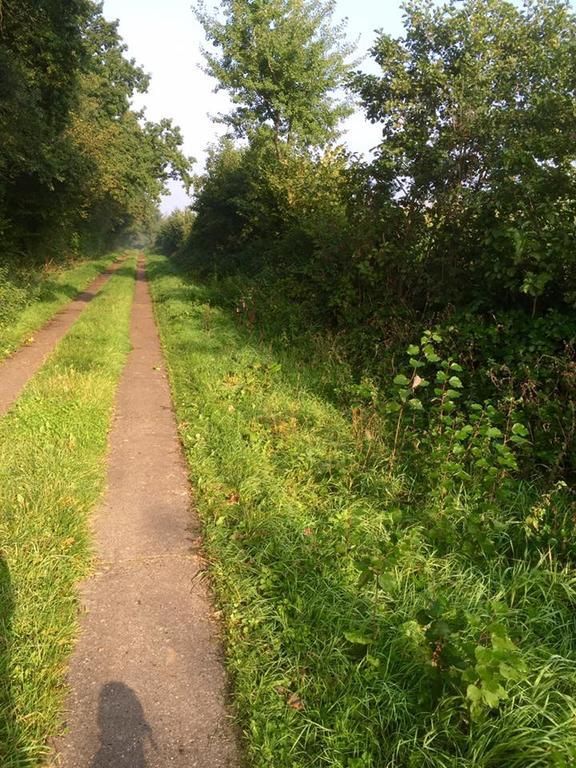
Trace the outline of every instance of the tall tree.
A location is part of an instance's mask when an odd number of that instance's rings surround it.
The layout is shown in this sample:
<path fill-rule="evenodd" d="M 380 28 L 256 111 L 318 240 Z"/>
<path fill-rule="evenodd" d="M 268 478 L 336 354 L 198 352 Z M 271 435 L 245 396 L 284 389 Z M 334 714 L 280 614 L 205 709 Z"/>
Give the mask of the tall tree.
<path fill-rule="evenodd" d="M 332 25 L 335 0 L 222 0 L 220 16 L 207 11 L 203 4 L 196 5 L 195 12 L 217 53 L 204 52 L 207 64 L 206 71 L 218 81 L 217 89 L 227 90 L 237 108 L 221 120 L 233 128 L 237 135 L 245 136 L 263 129 L 271 132 L 276 142 L 284 141 L 316 146 L 335 136 L 339 120 L 349 113 L 349 108 L 335 93 L 343 81 L 348 68 L 344 60 L 353 48 L 343 43 L 343 25 Z"/>
<path fill-rule="evenodd" d="M 576 19 L 567 0 L 525 0 L 522 6 L 507 0 L 453 0 L 439 7 L 430 0 L 412 0 L 405 4 L 405 36 L 398 39 L 380 33 L 372 52 L 382 71 L 380 75 L 358 74 L 354 81 L 370 120 L 382 125 L 382 139 L 372 171 L 376 180 L 404 211 L 408 234 L 419 243 L 415 259 L 437 265 L 427 276 L 429 287 L 445 298 L 447 288 L 464 289 L 471 281 L 461 279 L 465 273 L 482 283 L 490 280 L 495 293 L 505 288 L 513 295 L 524 292 L 535 299 L 547 291 L 576 300 L 574 241 L 576 230 L 576 110 Z"/>
<path fill-rule="evenodd" d="M 0 257 L 41 258 L 77 251 L 88 243 L 103 248 L 123 228 L 151 219 L 167 179 L 177 176 L 187 181 L 189 162 L 180 152 L 182 137 L 167 119 L 154 124 L 129 108 L 133 94 L 147 90 L 148 77 L 132 60 L 125 57 L 126 48 L 118 34 L 117 23 L 105 20 L 101 3 L 84 0 L 5 0 L 0 7 L 0 237 L 3 243 Z"/>

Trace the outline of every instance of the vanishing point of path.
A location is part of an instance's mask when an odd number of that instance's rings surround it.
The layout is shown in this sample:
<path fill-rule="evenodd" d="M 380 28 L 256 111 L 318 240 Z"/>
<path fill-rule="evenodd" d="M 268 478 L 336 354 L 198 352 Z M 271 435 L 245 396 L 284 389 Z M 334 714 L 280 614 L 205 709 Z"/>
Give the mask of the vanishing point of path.
<path fill-rule="evenodd" d="M 67 768 L 235 768 L 240 765 L 238 742 L 226 708 L 226 681 L 218 636 L 199 556 L 192 551 L 192 540 L 199 535 L 198 524 L 192 515 L 190 492 L 178 438 L 169 389 L 144 269 L 139 263 L 131 328 L 133 346 L 118 390 L 115 419 L 110 437 L 108 491 L 95 519 L 97 574 L 83 585 L 84 614 L 81 634 L 69 671 L 71 691 L 67 711 L 67 733 L 57 741 L 53 764 Z"/>
<path fill-rule="evenodd" d="M 55 314 L 53 318 L 34 334 L 34 340 L 31 344 L 23 346 L 7 359 L 0 364 L 0 416 L 4 415 L 20 395 L 25 385 L 41 367 L 58 342 L 64 337 L 92 299 L 96 297 L 104 285 L 118 267 L 123 263 L 121 259 L 107 269 L 100 275 L 81 293 L 76 298 Z"/>

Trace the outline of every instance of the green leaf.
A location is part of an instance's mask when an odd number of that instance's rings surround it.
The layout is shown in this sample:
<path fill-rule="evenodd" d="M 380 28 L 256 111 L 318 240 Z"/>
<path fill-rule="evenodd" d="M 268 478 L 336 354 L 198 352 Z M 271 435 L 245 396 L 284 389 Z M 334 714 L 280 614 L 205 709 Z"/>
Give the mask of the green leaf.
<path fill-rule="evenodd" d="M 352 631 L 344 632 L 344 638 L 351 643 L 357 645 L 368 646 L 374 642 L 373 638 L 370 637 L 359 632 Z"/>
<path fill-rule="evenodd" d="M 398 390 L 398 395 L 401 401 L 404 403 L 407 401 L 412 391 L 411 389 L 402 389 Z"/>
<path fill-rule="evenodd" d="M 487 686 L 483 686 L 482 690 L 483 698 L 487 705 L 491 708 L 496 708 L 499 706 L 500 702 L 507 699 L 508 695 L 504 688 L 499 684 L 494 690 L 490 690 Z"/>
<path fill-rule="evenodd" d="M 428 362 L 434 363 L 441 360 L 440 356 L 438 356 L 434 350 L 433 346 L 428 344 L 423 348 L 423 352 Z"/>
<path fill-rule="evenodd" d="M 480 704 L 482 700 L 482 692 L 480 688 L 474 684 L 470 684 L 467 688 L 466 695 L 469 700 L 473 703 Z"/>
<path fill-rule="evenodd" d="M 414 356 L 420 354 L 420 349 L 418 346 L 414 345 L 410 345 L 407 350 L 407 355 L 412 356 Z"/>
<path fill-rule="evenodd" d="M 499 667 L 499 671 L 502 677 L 506 680 L 512 681 L 516 681 L 521 680 L 524 675 L 524 671 L 508 663 L 504 662 L 500 662 Z"/>
<path fill-rule="evenodd" d="M 394 378 L 393 382 L 398 386 L 402 386 L 404 387 L 409 385 L 410 381 L 405 375 L 401 374 L 397 374 Z"/>
<path fill-rule="evenodd" d="M 521 423 L 515 423 L 512 427 L 512 432 L 513 434 L 521 437 L 525 437 L 529 434 L 529 430 Z"/>
<path fill-rule="evenodd" d="M 389 592 L 394 590 L 396 586 L 396 580 L 392 574 L 388 573 L 381 573 L 377 578 L 378 586 L 384 590 Z"/>
<path fill-rule="evenodd" d="M 374 576 L 373 572 L 369 569 L 367 569 L 362 571 L 358 579 L 358 587 L 360 588 L 364 586 L 368 583 L 373 580 Z"/>

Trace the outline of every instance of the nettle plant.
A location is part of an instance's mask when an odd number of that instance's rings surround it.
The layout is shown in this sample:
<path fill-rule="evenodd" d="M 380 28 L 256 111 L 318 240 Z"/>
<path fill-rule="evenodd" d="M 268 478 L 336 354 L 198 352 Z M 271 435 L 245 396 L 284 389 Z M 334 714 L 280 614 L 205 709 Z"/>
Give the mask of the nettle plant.
<path fill-rule="evenodd" d="M 493 614 L 492 621 L 486 623 L 485 619 L 463 611 L 454 611 L 436 600 L 429 608 L 418 612 L 416 619 L 430 648 L 430 674 L 436 677 L 436 682 L 442 690 L 448 684 L 464 696 L 472 720 L 481 720 L 489 710 L 498 709 L 509 697 L 509 687 L 527 677 L 528 669 L 520 650 L 510 637 L 500 614 L 504 608 L 496 604 L 492 606 Z M 470 639 L 475 636 L 476 642 Z"/>
<path fill-rule="evenodd" d="M 509 699 L 514 686 L 528 677 L 529 671 L 522 651 L 510 636 L 506 621 L 507 607 L 499 600 L 491 600 L 480 613 L 466 610 L 449 600 L 436 597 L 416 613 L 413 620 L 406 621 L 401 629 L 422 651 L 425 662 L 422 668 L 423 695 L 429 706 L 434 707 L 445 694 L 459 696 L 462 703 L 461 713 L 465 721 L 479 721 L 502 707 Z M 388 545 L 382 544 L 377 553 L 357 559 L 356 564 L 359 571 L 358 587 L 372 589 L 374 604 L 371 626 L 366 623 L 361 631 L 345 632 L 344 636 L 351 645 L 354 655 L 376 668 L 380 664 L 377 653 L 370 652 L 379 635 L 376 615 L 379 602 L 386 594 L 390 600 L 397 588 L 396 570 L 407 558 L 414 544 L 410 536 L 415 534 L 414 529 L 400 538 L 393 535 Z M 417 658 L 421 655 L 416 652 L 412 658 Z M 426 594 L 428 588 L 422 585 Z"/>
<path fill-rule="evenodd" d="M 507 481 L 518 468 L 518 452 L 528 444 L 528 429 L 518 419 L 513 399 L 508 403 L 507 412 L 503 413 L 489 400 L 480 403 L 464 398 L 463 367 L 451 357 L 444 357 L 438 352 L 443 338 L 438 332 L 428 330 L 424 332 L 419 345 L 412 345 L 407 348 L 408 365 L 406 373 L 398 373 L 393 380 L 393 394 L 386 404 L 386 410 L 395 416 L 394 440 L 390 460 L 391 466 L 396 463 L 402 450 L 407 448 L 425 455 L 426 474 L 440 501 L 440 509 L 445 509 L 450 497 L 457 497 L 464 491 L 479 490 L 484 499 L 501 502 L 510 489 Z"/>

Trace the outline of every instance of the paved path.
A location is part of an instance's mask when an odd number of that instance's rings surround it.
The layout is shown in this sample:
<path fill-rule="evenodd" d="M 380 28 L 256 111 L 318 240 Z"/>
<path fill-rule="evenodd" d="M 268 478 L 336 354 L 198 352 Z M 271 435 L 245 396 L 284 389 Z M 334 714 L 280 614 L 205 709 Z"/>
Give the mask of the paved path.
<path fill-rule="evenodd" d="M 55 314 L 51 320 L 34 334 L 34 340 L 31 344 L 23 346 L 10 357 L 0 364 L 0 416 L 7 412 L 10 407 L 16 400 L 29 380 L 41 367 L 58 342 L 62 339 L 89 303 L 99 292 L 105 283 L 122 262 L 117 262 L 95 279 L 85 291 L 79 294 L 77 298 Z"/>
<path fill-rule="evenodd" d="M 187 475 L 181 453 L 148 287 L 139 266 L 132 322 L 133 351 L 129 357 L 117 395 L 116 415 L 110 439 L 108 492 L 95 523 L 98 560 L 97 574 L 83 586 L 85 613 L 81 635 L 70 669 L 71 694 L 68 707 L 68 733 L 57 743 L 54 764 L 68 768 L 201 768 L 239 767 L 240 763 L 237 739 L 226 709 L 226 683 L 218 637 L 204 580 L 197 577 L 202 563 L 191 548 L 191 539 L 198 535 L 198 524 L 192 514 Z"/>

